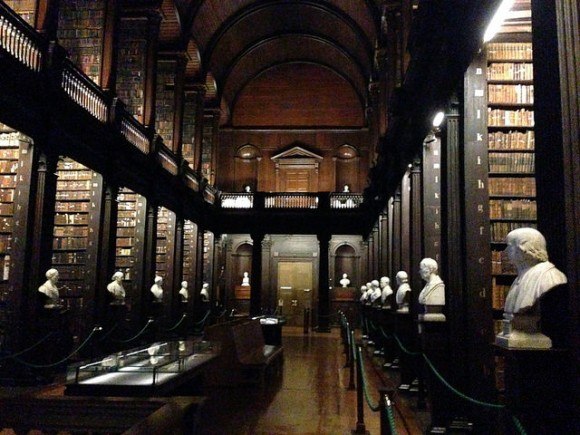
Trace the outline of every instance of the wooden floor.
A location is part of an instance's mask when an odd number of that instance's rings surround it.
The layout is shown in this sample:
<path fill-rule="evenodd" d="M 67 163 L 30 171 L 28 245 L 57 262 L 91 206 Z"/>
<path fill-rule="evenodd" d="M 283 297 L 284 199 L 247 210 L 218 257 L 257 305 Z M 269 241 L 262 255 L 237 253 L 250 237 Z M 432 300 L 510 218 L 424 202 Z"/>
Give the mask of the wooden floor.
<path fill-rule="evenodd" d="M 283 339 L 285 363 L 282 378 L 275 384 L 262 389 L 255 387 L 215 388 L 207 392 L 209 399 L 202 416 L 201 434 L 269 434 L 348 434 L 356 428 L 357 418 L 356 391 L 348 390 L 350 370 L 343 368 L 345 360 L 338 329 L 334 329 L 330 334 L 312 332 L 305 334 L 299 328 L 283 327 Z M 425 419 L 425 413 L 417 414 L 413 408 L 413 401 L 396 397 L 396 404 L 400 412 L 395 415 L 399 434 L 424 434 L 424 428 L 420 421 Z M 378 402 L 378 386 L 385 385 L 394 388 L 398 379 L 389 377 L 373 363 L 369 353 L 365 360 L 366 377 L 370 388 L 372 402 Z M 380 434 L 380 423 L 378 413 L 373 413 L 365 402 L 364 421 L 367 430 L 372 434 Z"/>

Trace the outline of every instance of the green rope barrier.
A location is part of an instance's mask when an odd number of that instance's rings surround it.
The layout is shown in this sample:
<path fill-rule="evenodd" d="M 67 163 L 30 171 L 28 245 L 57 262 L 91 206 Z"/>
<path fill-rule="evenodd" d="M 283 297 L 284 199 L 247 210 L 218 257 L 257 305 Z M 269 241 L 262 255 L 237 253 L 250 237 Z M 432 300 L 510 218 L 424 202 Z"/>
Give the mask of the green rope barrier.
<path fill-rule="evenodd" d="M 103 341 L 110 336 L 111 333 L 117 328 L 118 324 L 118 322 L 116 322 L 111 329 L 104 334 L 98 341 L 98 342 L 102 342 Z"/>
<path fill-rule="evenodd" d="M 208 310 L 205 315 L 200 321 L 195 323 L 194 326 L 198 326 L 204 324 L 210 313 L 210 310 Z"/>
<path fill-rule="evenodd" d="M 10 355 L 6 355 L 2 357 L 0 357 L 0 361 L 16 357 L 28 352 L 41 344 L 45 341 L 51 336 L 55 334 L 55 332 L 53 331 L 34 344 L 29 347 L 25 349 Z"/>
<path fill-rule="evenodd" d="M 463 399 L 482 406 L 498 409 L 504 409 L 505 405 L 500 404 L 496 404 L 482 401 L 472 398 L 464 394 L 455 388 L 446 381 L 443 377 L 436 369 L 433 364 L 425 354 L 422 354 L 425 360 L 433 372 L 442 383 L 454 393 L 458 396 Z"/>
<path fill-rule="evenodd" d="M 163 329 L 164 332 L 169 332 L 173 331 L 179 327 L 183 322 L 187 316 L 188 315 L 184 313 L 182 317 L 177 323 L 177 324 L 172 327 L 167 329 Z"/>
<path fill-rule="evenodd" d="M 111 340 L 114 341 L 112 342 L 125 344 L 133 341 L 140 337 L 148 328 L 154 321 L 153 319 L 149 319 L 146 324 L 142 329 L 142 330 L 138 332 L 135 336 L 129 339 L 125 340 Z"/>
<path fill-rule="evenodd" d="M 519 419 L 514 415 L 512 415 L 512 421 L 513 421 L 516 428 L 521 435 L 527 435 L 527 433 L 525 429 Z"/>
<path fill-rule="evenodd" d="M 398 345 L 403 352 L 409 355 L 413 355 L 415 356 L 423 354 L 420 352 L 416 352 L 410 351 L 404 347 L 404 346 L 396 334 L 392 334 L 395 339 Z"/>
<path fill-rule="evenodd" d="M 389 402 L 385 407 L 385 412 L 386 410 L 388 420 L 392 435 L 397 435 L 397 431 L 396 426 L 394 414 L 391 406 Z"/>
<path fill-rule="evenodd" d="M 15 357 L 11 358 L 21 363 L 32 368 L 48 368 L 57 366 L 61 364 L 69 359 L 75 354 L 81 350 L 90 340 L 94 334 L 103 329 L 100 327 L 95 327 L 81 345 L 66 357 L 54 363 L 48 364 L 36 364 L 27 362 Z"/>
<path fill-rule="evenodd" d="M 371 401 L 370 395 L 368 391 L 366 376 L 364 365 L 364 360 L 360 354 L 360 347 L 357 351 L 358 357 L 360 361 L 360 366 L 362 377 L 361 375 L 362 381 L 364 394 L 368 405 L 372 412 L 376 412 L 380 410 L 380 407 L 378 403 L 376 404 Z"/>

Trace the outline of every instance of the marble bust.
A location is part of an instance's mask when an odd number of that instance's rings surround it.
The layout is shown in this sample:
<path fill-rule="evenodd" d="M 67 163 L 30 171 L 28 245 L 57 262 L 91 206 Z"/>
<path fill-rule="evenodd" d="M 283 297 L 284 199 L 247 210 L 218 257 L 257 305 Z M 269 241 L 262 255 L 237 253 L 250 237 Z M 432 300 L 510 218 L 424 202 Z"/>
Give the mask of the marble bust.
<path fill-rule="evenodd" d="M 381 294 L 382 294 L 379 282 L 378 280 L 372 280 L 371 283 L 372 288 L 372 292 L 370 296 L 370 299 L 371 303 L 380 303 Z"/>
<path fill-rule="evenodd" d="M 430 321 L 445 321 L 446 317 L 443 313 L 443 308 L 445 305 L 445 287 L 444 283 L 438 274 L 438 264 L 434 259 L 428 258 L 424 258 L 420 263 L 420 273 L 421 277 L 426 283 L 418 297 L 419 304 L 424 305 L 425 309 L 424 314 L 419 315 L 419 320 Z"/>
<path fill-rule="evenodd" d="M 179 295 L 181 296 L 181 301 L 183 302 L 187 302 L 189 297 L 188 292 L 188 282 L 186 281 L 182 281 L 181 283 L 181 287 L 179 291 Z"/>
<path fill-rule="evenodd" d="M 388 299 L 393 293 L 393 291 L 390 285 L 390 280 L 388 277 L 384 276 L 382 277 L 381 277 L 379 282 L 381 290 L 381 303 L 384 305 L 390 305 L 390 303 L 388 303 Z"/>
<path fill-rule="evenodd" d="M 154 302 L 162 302 L 163 296 L 163 278 L 159 276 L 155 276 L 154 280 L 154 284 L 152 285 L 150 290 L 154 297 Z"/>
<path fill-rule="evenodd" d="M 126 296 L 125 290 L 122 284 L 122 281 L 124 277 L 123 272 L 118 271 L 113 274 L 111 283 L 107 284 L 107 289 L 111 294 L 113 298 L 112 305 L 123 305 L 125 302 L 125 294 Z"/>
<path fill-rule="evenodd" d="M 243 275 L 242 282 L 241 286 L 250 286 L 250 282 L 249 273 L 247 272 L 243 272 Z"/>
<path fill-rule="evenodd" d="M 38 291 L 46 296 L 44 308 L 51 309 L 61 308 L 60 296 L 57 284 L 59 278 L 59 274 L 57 270 L 51 267 L 45 274 L 47 281 L 38 288 Z"/>
<path fill-rule="evenodd" d="M 409 300 L 411 289 L 408 283 L 408 274 L 404 271 L 399 271 L 396 275 L 396 279 L 398 287 L 397 292 L 395 297 L 398 308 L 397 312 L 402 313 L 409 313 Z"/>
<path fill-rule="evenodd" d="M 342 287 L 345 288 L 349 286 L 350 284 L 350 279 L 348 279 L 348 275 L 345 273 L 343 273 L 342 278 L 339 282 Z"/>
<path fill-rule="evenodd" d="M 519 228 L 508 233 L 506 240 L 507 244 L 506 252 L 510 261 L 515 267 L 518 273 L 506 297 L 504 309 L 503 331 L 496 336 L 496 343 L 506 347 L 546 349 L 553 347 L 550 338 L 540 332 L 540 310 L 541 298 L 549 291 L 556 287 L 567 283 L 567 277 L 549 261 L 546 246 L 546 240 L 540 232 L 532 228 Z"/>
<path fill-rule="evenodd" d="M 362 285 L 360 288 L 361 294 L 359 301 L 362 303 L 364 303 L 367 301 L 368 295 L 367 291 L 368 289 L 366 285 Z"/>
<path fill-rule="evenodd" d="M 201 300 L 203 302 L 209 302 L 209 284 L 207 283 L 203 283 L 202 288 L 200 292 Z"/>

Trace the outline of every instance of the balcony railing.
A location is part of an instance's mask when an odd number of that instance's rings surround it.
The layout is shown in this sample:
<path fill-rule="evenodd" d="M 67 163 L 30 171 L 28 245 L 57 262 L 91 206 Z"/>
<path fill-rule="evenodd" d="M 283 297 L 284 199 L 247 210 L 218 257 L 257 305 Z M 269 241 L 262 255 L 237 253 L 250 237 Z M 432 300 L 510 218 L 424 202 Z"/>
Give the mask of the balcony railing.
<path fill-rule="evenodd" d="M 260 208 L 269 209 L 317 209 L 321 208 L 340 209 L 356 209 L 363 203 L 363 194 L 345 193 L 323 193 L 319 194 L 311 193 L 268 193 L 258 192 L 256 193 L 221 193 L 220 198 L 220 207 L 224 209 L 256 209 Z M 263 199 L 263 208 L 261 205 Z"/>
<path fill-rule="evenodd" d="M 135 119 L 132 115 L 127 112 L 124 112 L 121 121 L 121 133 L 125 138 L 125 139 L 139 150 L 145 154 L 148 154 L 150 149 L 150 141 L 145 127 Z"/>
<path fill-rule="evenodd" d="M 0 3 L 0 48 L 34 72 L 39 72 L 41 67 L 42 53 L 42 46 L 46 45 L 43 40 L 22 18 L 3 3 Z"/>
<path fill-rule="evenodd" d="M 108 106 L 103 91 L 90 79 L 67 58 L 63 65 L 61 87 L 71 99 L 98 120 L 103 123 L 107 123 Z"/>

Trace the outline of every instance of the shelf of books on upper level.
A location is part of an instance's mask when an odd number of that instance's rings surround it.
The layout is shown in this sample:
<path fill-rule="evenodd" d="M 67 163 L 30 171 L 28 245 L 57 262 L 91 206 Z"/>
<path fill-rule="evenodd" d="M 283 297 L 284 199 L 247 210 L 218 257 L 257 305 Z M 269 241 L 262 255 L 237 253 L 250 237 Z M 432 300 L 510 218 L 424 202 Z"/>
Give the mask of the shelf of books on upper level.
<path fill-rule="evenodd" d="M 488 127 L 489 203 L 491 232 L 492 285 L 492 306 L 498 318 L 503 309 L 506 295 L 517 273 L 504 252 L 506 235 L 515 228 L 536 226 L 536 199 L 534 137 L 534 87 L 533 83 L 532 42 L 495 42 L 487 44 L 487 95 Z"/>
<path fill-rule="evenodd" d="M 123 273 L 123 285 L 128 295 L 132 295 L 133 283 L 136 271 L 135 266 L 136 242 L 138 238 L 137 229 L 139 219 L 138 215 L 139 209 L 139 195 L 127 188 L 121 188 L 117 196 L 118 208 L 116 236 L 115 270 Z"/>

